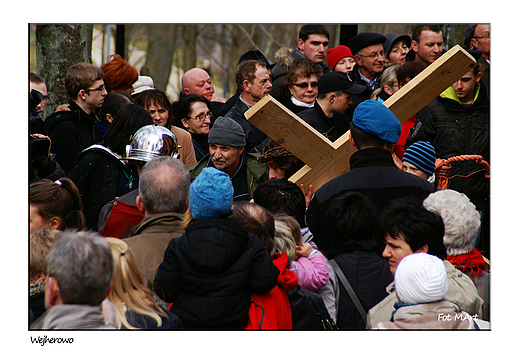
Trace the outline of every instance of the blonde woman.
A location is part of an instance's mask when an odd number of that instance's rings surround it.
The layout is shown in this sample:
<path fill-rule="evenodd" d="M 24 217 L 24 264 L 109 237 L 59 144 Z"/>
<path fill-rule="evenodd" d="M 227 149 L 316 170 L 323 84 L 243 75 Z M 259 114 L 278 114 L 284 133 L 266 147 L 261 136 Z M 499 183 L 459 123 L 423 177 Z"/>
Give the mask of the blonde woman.
<path fill-rule="evenodd" d="M 115 270 L 113 278 L 113 286 L 108 298 L 114 306 L 116 317 L 116 326 L 121 329 L 176 329 L 183 328 L 181 321 L 176 315 L 168 310 L 166 304 L 162 301 L 147 287 L 143 276 L 137 264 L 131 251 L 126 243 L 119 239 L 108 237 L 106 239 L 110 244 L 115 265 Z"/>

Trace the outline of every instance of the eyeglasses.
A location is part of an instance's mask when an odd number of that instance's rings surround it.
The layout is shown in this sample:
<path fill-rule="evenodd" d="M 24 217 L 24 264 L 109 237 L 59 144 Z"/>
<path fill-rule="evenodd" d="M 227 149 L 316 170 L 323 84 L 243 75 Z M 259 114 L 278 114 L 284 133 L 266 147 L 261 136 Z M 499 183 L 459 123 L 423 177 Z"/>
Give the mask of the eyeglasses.
<path fill-rule="evenodd" d="M 305 83 L 307 82 L 297 83 L 293 83 L 292 85 L 296 86 L 303 89 L 304 88 L 308 88 L 310 86 L 311 88 L 315 88 L 318 87 L 318 82 L 314 81 L 316 82 Z"/>
<path fill-rule="evenodd" d="M 483 36 L 478 37 L 480 36 L 475 36 L 472 38 L 480 39 L 489 40 L 490 36 L 491 35 L 487 34 Z"/>
<path fill-rule="evenodd" d="M 206 118 L 211 119 L 213 115 L 214 114 L 210 111 L 207 111 L 209 112 L 199 114 L 198 116 L 193 117 L 189 117 L 189 119 L 202 120 L 204 120 Z"/>
<path fill-rule="evenodd" d="M 376 58 L 380 57 L 384 58 L 385 56 L 385 55 L 384 51 L 379 51 L 381 52 L 372 53 L 368 55 L 366 55 L 356 54 L 362 57 L 368 57 L 372 59 L 376 59 Z"/>
<path fill-rule="evenodd" d="M 106 89 L 105 85 L 103 85 L 99 87 L 94 89 L 86 89 L 86 91 L 98 91 L 102 92 L 106 90 Z"/>

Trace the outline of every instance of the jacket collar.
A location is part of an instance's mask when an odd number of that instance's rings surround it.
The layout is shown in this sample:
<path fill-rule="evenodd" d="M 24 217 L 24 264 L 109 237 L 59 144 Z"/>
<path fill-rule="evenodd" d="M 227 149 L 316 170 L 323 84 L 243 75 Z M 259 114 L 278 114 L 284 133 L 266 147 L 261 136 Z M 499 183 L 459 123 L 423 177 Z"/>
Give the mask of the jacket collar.
<path fill-rule="evenodd" d="M 357 168 L 373 166 L 385 166 L 397 168 L 393 161 L 392 154 L 388 150 L 380 148 L 365 148 L 356 152 L 351 156 L 350 161 L 351 170 Z"/>
<path fill-rule="evenodd" d="M 144 232 L 149 233 L 168 233 L 178 231 L 174 229 L 183 228 L 182 223 L 185 218 L 184 214 L 173 212 L 167 212 L 163 213 L 155 214 L 147 216 L 143 219 L 134 233 L 134 237 Z"/>

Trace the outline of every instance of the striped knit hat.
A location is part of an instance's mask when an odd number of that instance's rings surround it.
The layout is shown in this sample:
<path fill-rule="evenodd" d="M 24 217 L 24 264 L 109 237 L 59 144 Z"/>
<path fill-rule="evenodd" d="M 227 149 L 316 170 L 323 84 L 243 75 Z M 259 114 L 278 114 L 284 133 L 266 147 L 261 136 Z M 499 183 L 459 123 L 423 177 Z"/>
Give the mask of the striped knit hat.
<path fill-rule="evenodd" d="M 435 148 L 429 142 L 423 141 L 419 141 L 408 147 L 408 149 L 404 152 L 402 162 L 406 161 L 412 164 L 422 171 L 430 175 L 434 174 L 435 168 L 436 155 Z"/>
<path fill-rule="evenodd" d="M 426 253 L 413 253 L 403 258 L 398 265 L 395 274 L 395 287 L 397 295 L 400 301 L 406 304 L 425 303 L 443 300 L 448 290 L 448 285 L 447 272 L 443 261 L 437 257 Z"/>

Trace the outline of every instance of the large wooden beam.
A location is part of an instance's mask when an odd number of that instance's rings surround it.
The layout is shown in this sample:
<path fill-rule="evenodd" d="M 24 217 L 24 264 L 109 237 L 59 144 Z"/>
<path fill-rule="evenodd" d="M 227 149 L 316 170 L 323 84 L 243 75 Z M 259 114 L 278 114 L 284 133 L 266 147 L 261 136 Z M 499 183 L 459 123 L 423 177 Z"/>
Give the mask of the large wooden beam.
<path fill-rule="evenodd" d="M 307 186 L 312 183 L 314 191 L 332 179 L 346 172 L 350 169 L 349 159 L 356 150 L 348 141 L 349 131 L 333 143 L 269 95 L 263 98 L 245 113 L 245 117 L 254 125 L 274 140 L 283 146 L 306 164 L 303 168 L 291 177 L 290 181 Z M 387 100 L 384 104 L 395 114 L 401 123 L 406 121 L 471 69 L 475 64 L 475 59 L 458 45 L 448 51 Z"/>

